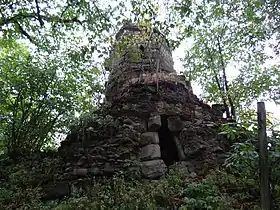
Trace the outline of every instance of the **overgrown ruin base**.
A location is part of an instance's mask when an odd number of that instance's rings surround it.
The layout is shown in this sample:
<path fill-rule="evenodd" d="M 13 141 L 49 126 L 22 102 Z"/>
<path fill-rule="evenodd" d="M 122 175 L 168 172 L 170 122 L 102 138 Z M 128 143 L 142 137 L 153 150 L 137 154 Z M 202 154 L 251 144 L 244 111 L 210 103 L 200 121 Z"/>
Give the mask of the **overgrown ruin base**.
<path fill-rule="evenodd" d="M 199 174 L 216 165 L 223 154 L 225 149 L 217 137 L 219 124 L 226 122 L 222 117 L 223 111 L 205 104 L 194 95 L 191 87 L 182 75 L 177 75 L 173 67 L 172 55 L 164 38 L 160 42 L 152 43 L 148 42 L 162 36 L 155 32 L 150 39 L 130 46 L 121 53 L 115 49 L 112 53 L 109 79 L 106 85 L 106 100 L 103 106 L 104 111 L 102 115 L 73 131 L 68 135 L 66 140 L 62 142 L 59 153 L 66 160 L 64 179 L 72 179 L 89 176 L 111 176 L 117 172 L 133 173 L 149 179 L 155 179 L 164 175 L 174 163 L 183 161 L 189 172 Z M 117 35 L 117 41 L 122 44 L 120 40 L 134 34 L 134 41 L 139 36 L 143 37 L 144 33 L 140 28 L 127 23 Z M 136 61 L 130 58 L 138 50 L 142 51 L 141 57 Z"/>

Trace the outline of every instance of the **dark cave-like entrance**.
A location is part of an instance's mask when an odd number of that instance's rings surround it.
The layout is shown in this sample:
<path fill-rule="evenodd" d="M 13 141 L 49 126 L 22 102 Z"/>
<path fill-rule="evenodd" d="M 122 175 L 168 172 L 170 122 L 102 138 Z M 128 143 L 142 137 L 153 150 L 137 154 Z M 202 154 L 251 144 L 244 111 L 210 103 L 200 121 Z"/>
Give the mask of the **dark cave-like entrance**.
<path fill-rule="evenodd" d="M 161 116 L 161 123 L 162 125 L 158 132 L 159 136 L 159 143 L 161 150 L 161 157 L 167 166 L 169 166 L 179 161 L 179 158 L 177 148 L 175 143 L 174 138 L 171 132 L 168 127 L 168 125 L 167 116 Z"/>

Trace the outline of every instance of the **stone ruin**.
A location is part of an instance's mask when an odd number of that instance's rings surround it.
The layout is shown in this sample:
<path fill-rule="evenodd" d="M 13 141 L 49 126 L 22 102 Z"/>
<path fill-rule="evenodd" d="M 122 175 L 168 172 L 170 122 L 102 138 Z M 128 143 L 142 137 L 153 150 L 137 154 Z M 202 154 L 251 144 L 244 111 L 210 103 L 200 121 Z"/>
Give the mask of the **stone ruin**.
<path fill-rule="evenodd" d="M 107 68 L 110 72 L 109 78 L 106 84 L 105 101 L 103 105 L 103 111 L 98 120 L 90 122 L 79 129 L 73 130 L 62 143 L 58 153 L 66 160 L 64 179 L 91 176 L 110 176 L 121 171 L 137 174 L 144 178 L 153 179 L 163 176 L 173 164 L 180 163 L 190 173 L 203 173 L 218 164 L 226 149 L 217 136 L 219 124 L 224 123 L 223 111 L 218 104 L 211 107 L 200 100 L 194 95 L 191 87 L 183 75 L 178 75 L 174 69 L 172 56 L 167 41 L 157 30 L 150 31 L 148 39 L 144 39 L 146 32 L 138 26 L 131 24 L 125 24 L 116 36 L 116 44 L 111 54 L 110 64 Z M 131 44 L 123 44 L 123 40 L 132 40 Z M 120 46 L 124 47 L 120 51 Z"/>

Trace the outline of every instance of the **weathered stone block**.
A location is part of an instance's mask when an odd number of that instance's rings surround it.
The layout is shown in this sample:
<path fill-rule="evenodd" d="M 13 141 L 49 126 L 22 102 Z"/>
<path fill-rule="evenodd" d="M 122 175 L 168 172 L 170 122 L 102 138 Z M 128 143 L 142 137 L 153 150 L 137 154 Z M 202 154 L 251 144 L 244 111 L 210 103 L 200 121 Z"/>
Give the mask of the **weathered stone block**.
<path fill-rule="evenodd" d="M 155 132 L 153 131 L 158 131 L 161 126 L 161 119 L 160 115 L 155 115 L 157 116 L 153 116 L 149 118 L 148 123 L 148 131 Z"/>
<path fill-rule="evenodd" d="M 150 144 L 140 149 L 140 156 L 141 160 L 148 160 L 157 159 L 161 157 L 160 146 L 157 144 Z"/>
<path fill-rule="evenodd" d="M 181 117 L 175 116 L 173 117 L 169 117 L 168 120 L 168 126 L 169 130 L 173 132 L 180 131 L 184 128 L 184 122 L 179 118 Z"/>
<path fill-rule="evenodd" d="M 163 160 L 149 160 L 151 161 L 146 161 L 142 162 L 141 169 L 142 173 L 145 178 L 152 179 L 158 178 L 164 175 L 167 171 L 167 167 L 164 162 Z"/>
<path fill-rule="evenodd" d="M 142 133 L 140 139 L 140 146 L 144 146 L 150 144 L 159 144 L 159 137 L 157 132 L 144 132 L 146 133 Z"/>
<path fill-rule="evenodd" d="M 73 174 L 74 176 L 83 177 L 87 176 L 87 169 L 85 168 L 78 168 L 73 170 Z"/>
<path fill-rule="evenodd" d="M 88 169 L 88 174 L 92 176 L 97 176 L 102 175 L 102 170 L 101 172 L 100 168 L 96 167 L 93 167 Z"/>

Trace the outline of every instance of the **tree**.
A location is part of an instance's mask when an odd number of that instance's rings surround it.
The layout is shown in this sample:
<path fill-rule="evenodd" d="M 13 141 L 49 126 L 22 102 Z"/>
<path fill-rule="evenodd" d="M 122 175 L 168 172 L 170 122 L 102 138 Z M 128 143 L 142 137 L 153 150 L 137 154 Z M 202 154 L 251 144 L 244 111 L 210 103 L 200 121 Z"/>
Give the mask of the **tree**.
<path fill-rule="evenodd" d="M 1 102 L 1 139 L 10 154 L 20 155 L 22 153 L 29 153 L 39 150 L 48 143 L 54 143 L 53 137 L 56 132 L 67 132 L 64 130 L 76 114 L 91 113 L 99 100 L 93 96 L 101 96 L 104 82 L 99 71 L 105 68 L 101 65 L 109 53 L 114 34 L 128 17 L 136 22 L 146 19 L 150 20 L 154 18 L 160 13 L 155 3 L 148 1 L 132 1 L 128 3 L 122 0 L 110 1 L 110 4 L 102 1 L 71 0 L 63 1 L 53 0 L 49 1 L 43 0 L 4 1 L 0 4 L 0 33 L 3 38 L 0 40 L 1 54 L 0 60 Z"/>
<path fill-rule="evenodd" d="M 265 45 L 275 34 L 276 21 L 268 18 L 273 16 L 269 9 L 272 4 L 259 1 L 247 0 L 249 1 L 207 1 L 192 3 L 193 15 L 183 16 L 186 10 L 185 1 L 181 1 L 176 7 L 183 20 L 190 22 L 190 26 L 184 27 L 192 29 L 191 37 L 193 44 L 185 57 L 185 67 L 188 78 L 202 85 L 204 92 L 204 97 L 209 101 L 223 103 L 226 109 L 227 118 L 236 118 L 236 110 L 239 116 L 243 108 L 251 105 L 253 101 L 261 97 L 265 98 L 267 95 L 273 93 L 270 97 L 276 101 L 278 96 L 275 90 L 279 84 L 279 72 L 275 72 L 279 65 L 263 66 L 269 58 L 265 52 Z M 235 76 L 229 71 L 236 71 Z M 186 36 L 190 36 L 189 31 Z"/>
<path fill-rule="evenodd" d="M 100 74 L 100 68 L 98 61 L 93 61 L 93 56 L 97 54 L 106 56 L 108 47 L 100 47 L 101 41 L 110 36 L 103 36 L 112 28 L 110 6 L 103 9 L 100 2 L 76 1 L 67 1 L 25 0 L 23 1 L 2 1 L 0 7 L 0 33 L 3 38 L 0 43 L 1 49 L 0 75 L 1 87 L 1 138 L 9 153 L 19 154 L 23 151 L 29 153 L 40 149 L 47 143 L 54 143 L 54 133 L 59 131 L 65 133 L 70 122 L 74 117 L 76 113 L 91 112 L 96 104 L 95 95 L 99 95 L 103 88 L 99 78 Z"/>
<path fill-rule="evenodd" d="M 81 113 L 94 108 L 92 104 L 96 104 L 92 99 L 92 95 L 102 95 L 102 84 L 107 75 L 102 66 L 110 51 L 110 43 L 114 43 L 113 35 L 125 21 L 130 20 L 136 23 L 148 23 L 157 28 L 168 37 L 172 49 L 179 45 L 183 39 L 192 40 L 193 44 L 186 54 L 185 59 L 186 74 L 190 80 L 200 83 L 204 90 L 204 97 L 211 102 L 224 103 L 228 119 L 241 116 L 244 108 L 258 98 L 270 96 L 274 101 L 279 102 L 279 73 L 277 65 L 263 66 L 269 58 L 264 51 L 266 41 L 279 36 L 279 24 L 278 19 L 279 9 L 276 1 L 269 1 L 263 2 L 255 0 L 242 1 L 238 0 L 229 2 L 223 1 L 207 1 L 195 2 L 182 0 L 178 1 L 165 1 L 161 2 L 133 0 L 128 2 L 121 0 L 106 2 L 100 1 L 72 0 L 63 1 L 53 0 L 49 1 L 41 0 L 8 1 L 4 0 L 0 7 L 0 33 L 3 37 L 0 46 L 15 53 L 10 57 L 2 53 L 2 74 L 0 79 L 6 82 L 2 94 L 5 99 L 16 98 L 22 89 L 27 91 L 23 98 L 33 93 L 29 86 L 21 85 L 16 92 L 7 92 L 8 88 L 16 86 L 13 82 L 9 84 L 5 81 L 14 80 L 11 78 L 20 78 L 21 83 L 28 82 L 30 77 L 45 79 L 48 85 L 44 88 L 59 98 L 64 111 L 69 117 L 71 112 Z M 23 77 L 16 70 L 19 64 L 23 66 L 26 73 Z M 238 73 L 233 78 L 229 71 L 231 67 Z M 99 70 L 103 71 L 105 78 L 97 77 Z M 25 43 L 26 52 L 17 50 L 16 48 L 23 49 L 21 43 Z M 11 112 L 12 108 L 6 108 L 5 116 Z M 73 101 L 71 107 L 64 107 L 69 101 Z M 67 117 L 58 117 L 58 122 L 62 122 Z M 14 115 L 19 123 L 21 115 Z M 272 46 L 277 50 L 277 42 Z M 13 101 L 11 106 L 19 106 Z M 15 59 L 21 56 L 20 62 Z M 9 73 L 3 73 L 5 68 Z M 51 83 L 52 77 L 55 83 Z M 47 107 L 51 110 L 55 107 Z M 93 77 L 95 82 L 90 81 Z"/>
<path fill-rule="evenodd" d="M 4 142 L 9 153 L 17 156 L 23 153 L 28 153 L 39 150 L 48 142 L 53 141 L 52 136 L 55 132 L 59 131 L 73 119 L 75 111 L 84 111 L 92 109 L 93 103 L 87 99 L 92 96 L 91 92 L 92 90 L 89 86 L 94 78 L 98 75 L 98 69 L 89 69 L 79 76 L 79 72 L 73 68 L 71 72 L 66 72 L 57 60 L 48 57 L 44 59 L 33 58 L 27 47 L 10 39 L 1 39 L 0 44 L 2 50 L 0 56 L 1 63 L 0 68 L 0 82 L 1 88 L 0 95 L 1 103 L 0 107 L 1 125 L 1 141 Z M 75 93 L 83 93 L 86 95 L 73 94 Z"/>

